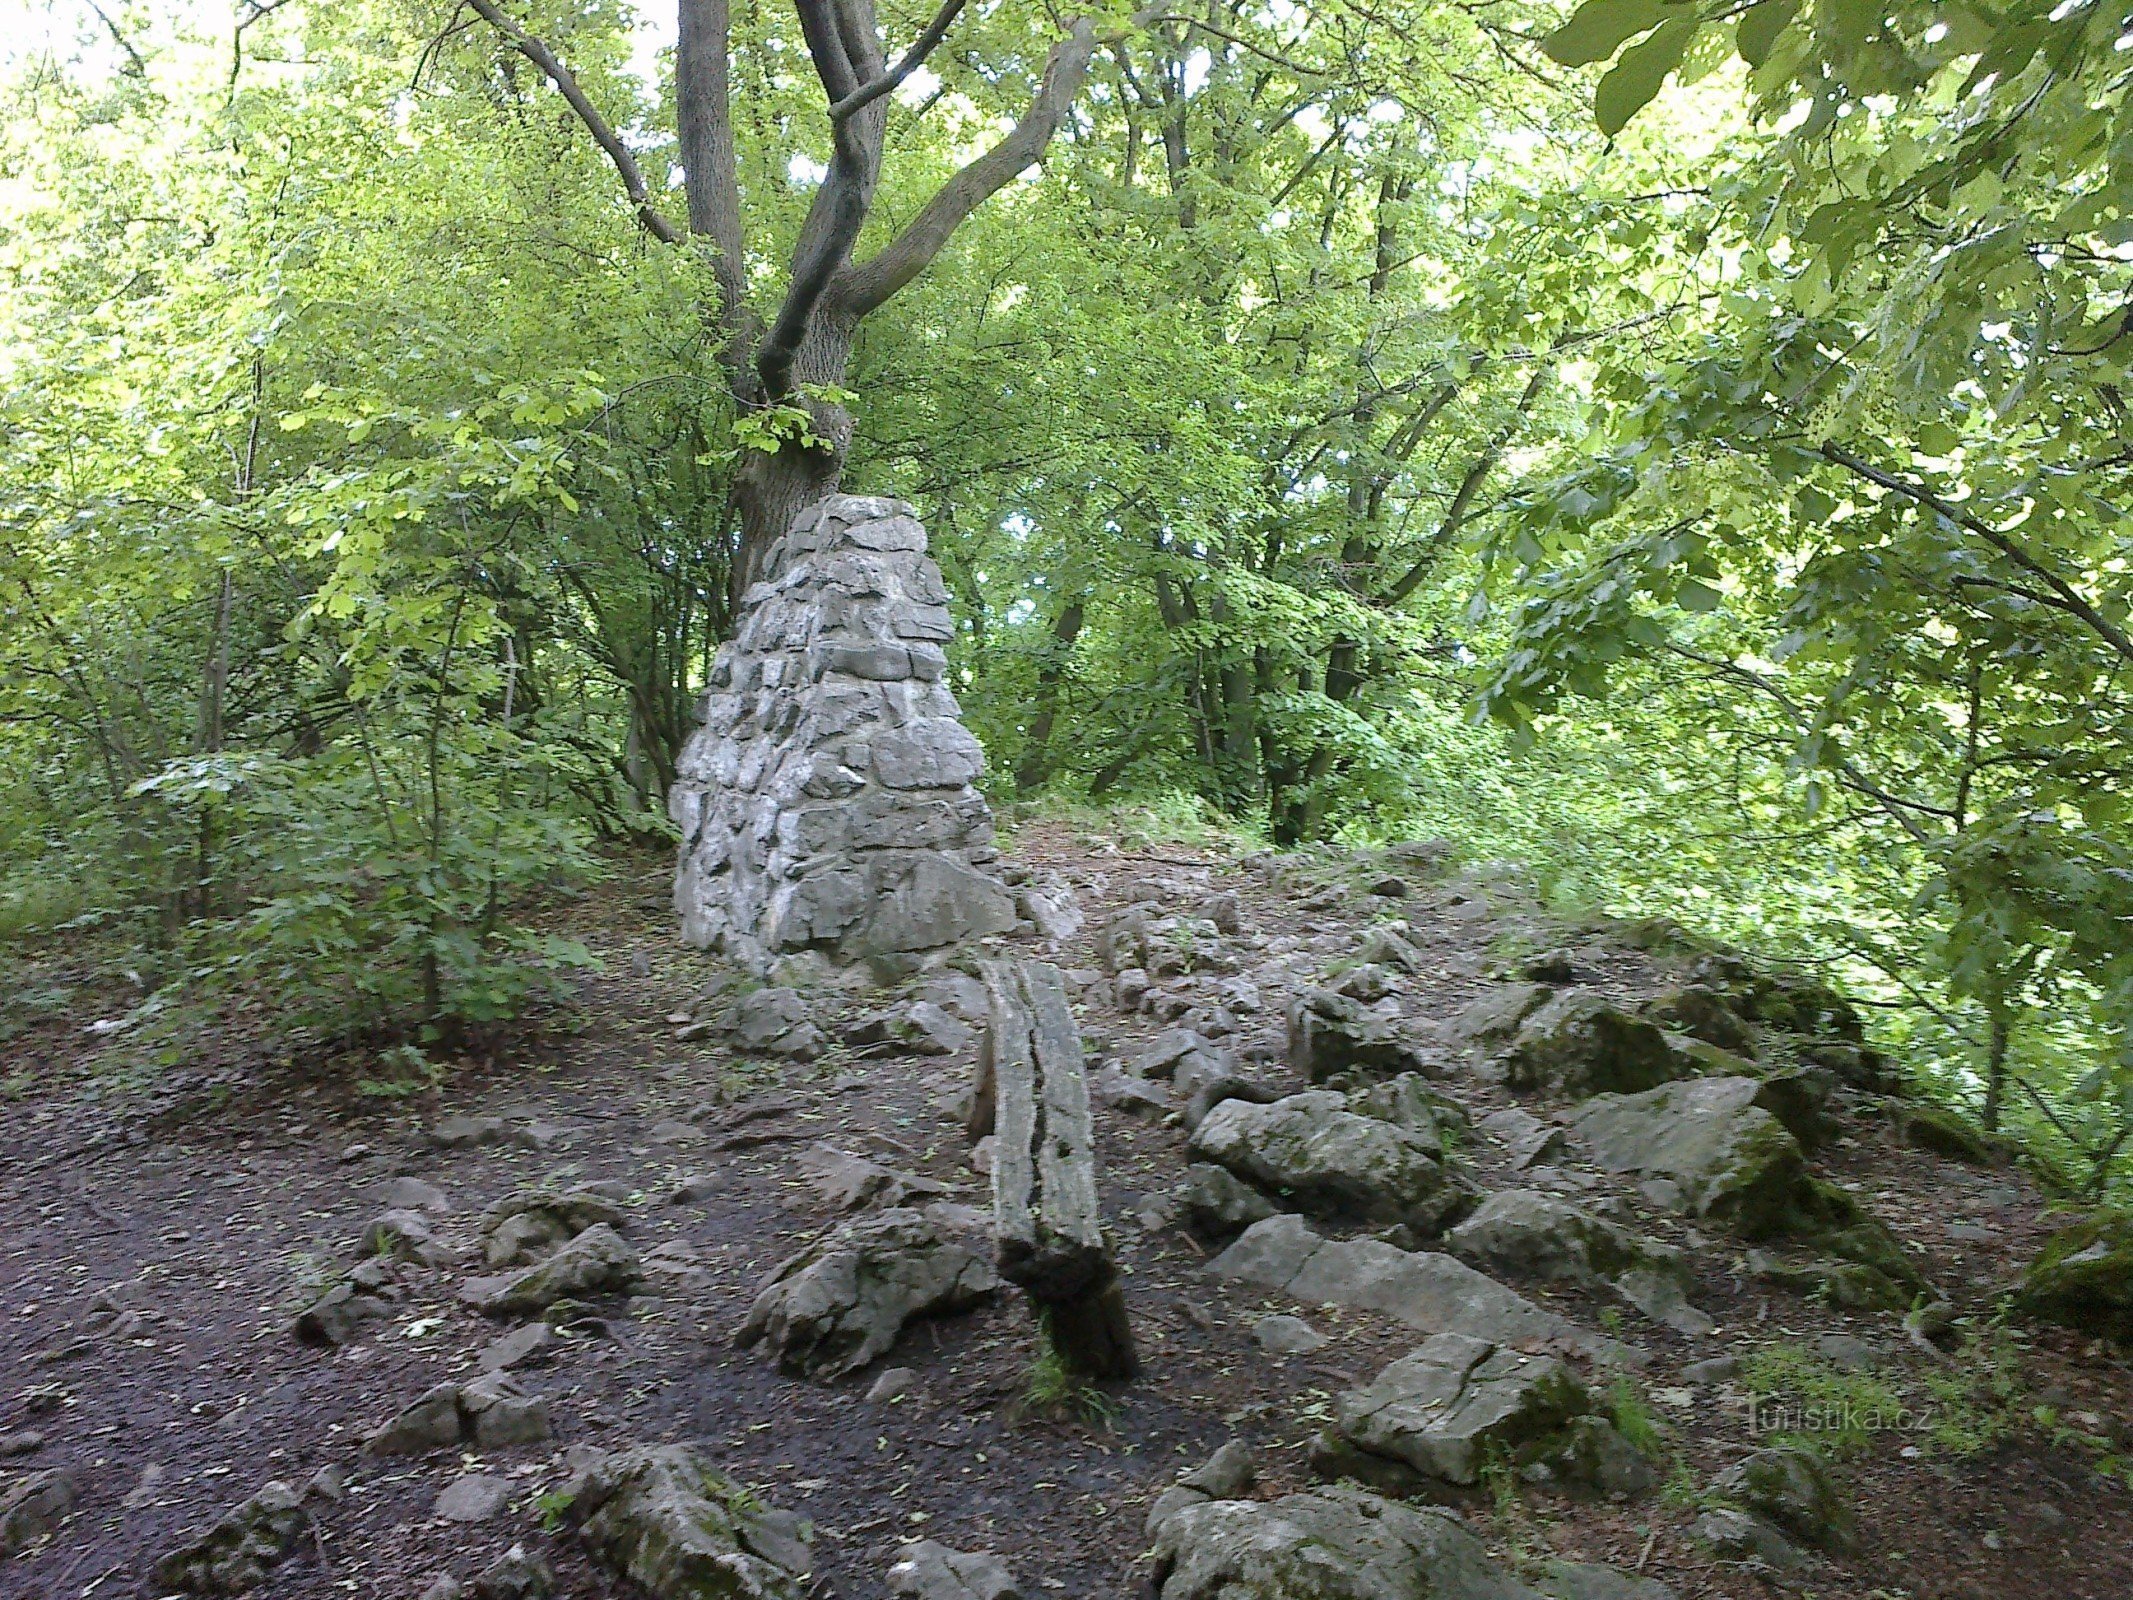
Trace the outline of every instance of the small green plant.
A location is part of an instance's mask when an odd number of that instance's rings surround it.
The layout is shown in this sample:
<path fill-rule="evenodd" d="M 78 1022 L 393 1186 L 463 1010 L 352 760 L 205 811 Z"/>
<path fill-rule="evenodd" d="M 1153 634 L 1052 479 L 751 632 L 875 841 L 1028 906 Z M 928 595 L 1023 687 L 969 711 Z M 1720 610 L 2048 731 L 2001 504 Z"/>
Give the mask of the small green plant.
<path fill-rule="evenodd" d="M 1665 1428 L 1635 1384 L 1625 1375 L 1614 1378 L 1609 1397 L 1611 1419 L 1617 1431 L 1642 1454 L 1657 1457 L 1663 1453 Z"/>
<path fill-rule="evenodd" d="M 402 1044 L 379 1051 L 377 1059 L 380 1067 L 387 1069 L 388 1075 L 362 1079 L 357 1082 L 357 1092 L 365 1097 L 398 1099 L 408 1097 L 437 1086 L 444 1078 L 444 1067 L 430 1060 L 415 1044 Z"/>
<path fill-rule="evenodd" d="M 2019 1349 L 2011 1335 L 2004 1329 L 1976 1332 L 1966 1340 L 1949 1368 L 1926 1374 L 1923 1385 L 1931 1405 L 1927 1442 L 1935 1451 L 1959 1457 L 1973 1456 L 1990 1448 L 2016 1429 L 2020 1421 L 2022 1389 Z"/>
<path fill-rule="evenodd" d="M 562 1530 L 575 1497 L 572 1493 L 558 1489 L 544 1492 L 534 1497 L 530 1504 L 544 1531 L 553 1534 Z"/>
<path fill-rule="evenodd" d="M 1695 1470 L 1685 1458 L 1677 1457 L 1659 1493 L 1661 1502 L 1675 1509 L 1687 1509 L 1697 1507 L 1702 1501 L 1702 1484 Z"/>
<path fill-rule="evenodd" d="M 1492 1443 L 1486 1448 L 1480 1468 L 1480 1480 L 1489 1497 L 1494 1515 L 1501 1521 L 1511 1522 L 1517 1519 L 1522 1510 L 1516 1466 L 1509 1452 L 1499 1443 Z"/>
<path fill-rule="evenodd" d="M 1023 1402 L 1030 1411 L 1052 1416 L 1072 1416 L 1091 1424 L 1109 1428 L 1119 1415 L 1118 1403 L 1069 1365 L 1052 1339 L 1048 1319 L 1039 1318 L 1037 1352 L 1031 1364 Z"/>

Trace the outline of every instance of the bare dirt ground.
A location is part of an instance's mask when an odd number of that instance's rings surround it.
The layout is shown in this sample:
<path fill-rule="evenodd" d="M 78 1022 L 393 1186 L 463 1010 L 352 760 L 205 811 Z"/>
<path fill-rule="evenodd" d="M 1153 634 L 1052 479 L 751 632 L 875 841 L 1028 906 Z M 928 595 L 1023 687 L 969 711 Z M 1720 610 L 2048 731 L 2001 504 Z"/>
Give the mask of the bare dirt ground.
<path fill-rule="evenodd" d="M 1254 1443 L 1268 1497 L 1310 1481 L 1306 1449 L 1336 1393 L 1416 1342 L 1389 1318 L 1291 1305 L 1207 1272 L 1210 1245 L 1145 1206 L 1183 1176 L 1184 1132 L 1098 1111 L 1103 1186 L 1146 1369 L 1099 1417 L 1047 1417 L 1024 1404 L 1034 1343 L 1020 1300 L 910 1328 L 888 1361 L 918 1373 L 901 1399 L 869 1402 L 873 1371 L 828 1386 L 789 1379 L 730 1341 L 767 1269 L 837 1220 L 794 1163 L 817 1140 L 938 1179 L 970 1204 L 987 1203 L 950 1110 L 969 1058 L 825 1059 L 799 1067 L 744 1061 L 670 1023 L 717 974 L 672 938 L 663 868 L 637 860 L 556 919 L 605 959 L 574 1017 L 453 1068 L 437 1087 L 399 1098 L 356 1092 L 377 1063 L 291 1052 L 270 1014 L 235 1015 L 194 1054 L 140 1072 L 128 1035 L 85 1032 L 139 996 L 62 946 L 8 957 L 13 1035 L 0 1043 L 0 1430 L 23 1449 L 0 1473 L 75 1468 L 81 1497 L 64 1527 L 0 1563 L 0 1595 L 49 1599 L 142 1593 L 151 1563 L 261 1485 L 341 1467 L 346 1491 L 314 1512 L 311 1537 L 255 1594 L 414 1600 L 441 1573 L 470 1577 L 515 1541 L 544 1556 L 567 1597 L 632 1594 L 541 1517 L 568 1444 L 678 1440 L 815 1525 L 815 1594 L 873 1597 L 900 1542 L 921 1536 L 1001 1554 L 1035 1592 L 1093 1599 L 1142 1593 L 1147 1500 L 1233 1435 Z M 1719 1327 L 1694 1340 L 1574 1294 L 1522 1293 L 1651 1352 L 1640 1383 L 1675 1464 L 1672 1492 L 1626 1503 L 1526 1490 L 1462 1507 L 1505 1562 L 1528 1565 L 1551 1553 L 1638 1569 L 1688 1597 L 1756 1597 L 1765 1580 L 1716 1562 L 1687 1537 L 1693 1490 L 1754 1445 L 1738 1393 L 1680 1377 L 1687 1362 L 1850 1335 L 1872 1346 L 1876 1380 L 1920 1404 L 1968 1389 L 1937 1413 L 1967 1440 L 1891 1430 L 1840 1458 L 1864 1545 L 1797 1580 L 1825 1600 L 2122 1600 L 2133 1593 L 2133 1493 L 2095 1467 L 2107 1445 L 2133 1443 L 2133 1379 L 2123 1355 L 2057 1330 L 2016 1328 L 1999 1337 L 1998 1395 L 1979 1349 L 1950 1359 L 1915 1346 L 1889 1315 L 1848 1315 L 1744 1276 L 1730 1246 L 1706 1241 L 1695 1299 Z M 478 1263 L 398 1269 L 393 1315 L 338 1351 L 298 1344 L 290 1317 L 356 1243 L 396 1175 L 434 1183 L 457 1205 L 444 1236 L 512 1188 L 556 1175 L 621 1182 L 634 1196 L 626 1237 L 662 1265 L 644 1294 L 598 1306 L 523 1377 L 551 1406 L 554 1440 L 498 1450 L 371 1460 L 359 1448 L 371 1430 L 506 1331 L 456 1298 Z M 1093 930 L 1109 906 L 1233 890 L 1244 903 L 1240 951 L 1262 994 L 1229 1041 L 1278 1084 L 1283 972 L 1307 975 L 1348 954 L 1373 918 L 1406 917 L 1427 960 L 1408 1009 L 1425 1027 L 1480 994 L 1503 950 L 1559 938 L 1506 882 L 1420 883 L 1401 901 L 1180 846 L 1131 850 L 1063 826 L 1029 826 L 1010 843 L 1020 865 L 1073 882 Z M 1821 1162 L 1914 1246 L 1934 1280 L 1978 1327 L 2049 1226 L 2039 1194 L 2014 1168 L 1965 1166 L 1898 1145 L 1884 1123 L 1860 1120 Z M 1129 1057 L 1162 1023 L 1119 1011 L 1091 989 L 1082 1017 L 1090 1052 Z M 477 1469 L 515 1486 L 504 1510 L 468 1525 L 435 1514 L 444 1484 Z M 1270 1311 L 1302 1313 L 1333 1338 L 1312 1355 L 1278 1360 L 1254 1344 L 1253 1324 Z M 443 1150 L 431 1130 L 454 1112 L 503 1119 L 498 1142 Z M 1624 947 L 1609 954 L 1601 984 L 1627 994 L 1654 986 L 1651 959 Z M 1650 1233 L 1681 1240 L 1686 1230 L 1617 1180 L 1599 1179 Z M 764 1141 L 720 1149 L 733 1112 L 777 1097 L 790 1105 L 749 1125 Z M 1477 1114 L 1509 1101 L 1499 1089 L 1454 1076 L 1444 1086 Z M 1484 1188 L 1517 1182 L 1485 1143 L 1469 1154 Z M 1051 955 L 1065 968 L 1092 968 L 1088 930 Z M 710 1179 L 691 1202 L 668 1198 L 685 1173 Z"/>

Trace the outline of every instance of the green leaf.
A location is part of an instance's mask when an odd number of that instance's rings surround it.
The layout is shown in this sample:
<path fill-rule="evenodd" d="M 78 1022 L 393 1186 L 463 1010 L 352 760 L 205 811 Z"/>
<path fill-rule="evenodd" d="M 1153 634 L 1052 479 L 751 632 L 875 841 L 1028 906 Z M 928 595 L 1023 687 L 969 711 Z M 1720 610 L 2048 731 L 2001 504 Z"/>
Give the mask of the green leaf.
<path fill-rule="evenodd" d="M 1761 66 L 1768 57 L 1779 34 L 1798 13 L 1800 0 L 1764 0 L 1741 14 L 1736 27 L 1736 47 L 1740 58 L 1751 66 Z"/>
<path fill-rule="evenodd" d="M 1715 610 L 1721 604 L 1723 596 L 1718 590 L 1695 579 L 1686 579 L 1678 586 L 1676 597 L 1677 604 L 1684 610 L 1694 613 L 1707 613 Z"/>
<path fill-rule="evenodd" d="M 1697 28 L 1697 19 L 1692 15 L 1675 17 L 1662 24 L 1651 36 L 1626 51 L 1618 63 L 1602 78 L 1595 93 L 1595 117 L 1601 132 L 1612 138 L 1656 95 L 1670 72 L 1677 66 Z"/>
<path fill-rule="evenodd" d="M 1541 47 L 1549 57 L 1568 67 L 1608 60 L 1625 41 L 1657 26 L 1665 17 L 1667 9 L 1662 0 L 1586 0 L 1563 26 L 1544 38 Z"/>

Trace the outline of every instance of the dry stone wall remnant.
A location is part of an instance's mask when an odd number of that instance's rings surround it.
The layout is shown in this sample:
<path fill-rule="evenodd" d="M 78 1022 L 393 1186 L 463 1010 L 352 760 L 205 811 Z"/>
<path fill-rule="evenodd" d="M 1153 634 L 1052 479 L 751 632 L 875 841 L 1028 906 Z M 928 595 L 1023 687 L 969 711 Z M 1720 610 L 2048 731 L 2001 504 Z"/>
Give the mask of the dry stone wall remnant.
<path fill-rule="evenodd" d="M 683 837 L 675 894 L 685 939 L 760 969 L 786 952 L 820 948 L 843 960 L 932 949 L 1012 929 L 1017 917 L 998 875 L 990 810 L 973 786 L 984 757 L 945 681 L 945 643 L 953 636 L 945 588 L 912 508 L 898 500 L 839 495 L 802 512 L 768 557 L 771 578 L 749 588 L 734 637 L 717 654 L 697 731 L 684 748 L 668 808 Z"/>

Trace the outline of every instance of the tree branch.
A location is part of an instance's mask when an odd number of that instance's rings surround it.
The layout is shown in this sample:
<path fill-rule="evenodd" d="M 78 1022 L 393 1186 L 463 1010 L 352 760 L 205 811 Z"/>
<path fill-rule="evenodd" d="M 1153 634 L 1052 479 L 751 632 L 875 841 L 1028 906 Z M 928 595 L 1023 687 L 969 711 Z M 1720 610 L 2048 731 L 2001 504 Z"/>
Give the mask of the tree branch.
<path fill-rule="evenodd" d="M 1080 17 L 1071 24 L 1067 36 L 1055 43 L 1027 114 L 1000 142 L 959 170 L 889 244 L 867 261 L 845 268 L 836 290 L 840 309 L 857 319 L 874 311 L 917 277 L 973 211 L 1041 157 L 1081 87 L 1098 40 L 1092 21 Z"/>
<path fill-rule="evenodd" d="M 490 0 L 463 1 L 501 34 L 555 85 L 614 165 L 644 230 L 663 243 L 678 244 L 683 236 L 651 203 L 649 189 L 635 157 L 587 96 L 573 75 L 542 42 L 522 29 Z"/>
<path fill-rule="evenodd" d="M 1517 430 L 1519 424 L 1552 373 L 1552 362 L 1537 364 L 1512 413 L 1500 430 L 1492 437 L 1459 483 L 1445 514 L 1420 558 L 1377 603 L 1386 607 L 1397 605 L 1410 595 L 1434 567 L 1443 549 L 1456 537 L 1471 513 L 1473 502 Z"/>
<path fill-rule="evenodd" d="M 941 9 L 892 70 L 874 78 L 832 104 L 828 112 L 833 122 L 846 120 L 867 105 L 898 88 L 941 42 L 964 7 L 965 0 L 946 0 Z"/>
<path fill-rule="evenodd" d="M 736 146 L 731 117 L 730 0 L 679 0 L 676 69 L 677 117 L 690 233 L 708 241 L 720 299 L 721 356 L 737 399 L 745 400 L 752 386 L 746 350 L 752 331 L 746 301 L 745 237 L 738 184 Z"/>
<path fill-rule="evenodd" d="M 832 159 L 801 230 L 787 292 L 758 349 L 755 362 L 765 402 L 776 404 L 793 392 L 792 373 L 799 351 L 833 281 L 844 267 L 870 211 L 878 164 L 883 110 L 868 118 L 831 116 Z M 857 91 L 860 81 L 852 56 L 853 33 L 836 0 L 796 0 L 796 7 L 819 80 L 833 107 Z"/>
<path fill-rule="evenodd" d="M 1887 473 L 1836 445 L 1824 443 L 1819 453 L 1827 460 L 1891 492 L 1902 495 L 1990 544 L 2018 567 L 2046 586 L 2053 598 L 2043 601 L 2081 620 L 2123 659 L 2133 662 L 2133 639 L 2108 619 L 2069 582 L 2023 550 L 2011 537 L 1921 486 Z"/>
<path fill-rule="evenodd" d="M 120 70 L 126 75 L 144 79 L 147 75 L 146 63 L 141 55 L 121 30 L 116 22 L 96 0 L 87 0 L 90 9 L 104 25 L 115 43 L 128 59 L 127 65 Z"/>
<path fill-rule="evenodd" d="M 1838 752 L 1830 765 L 1844 786 L 1872 800 L 1917 843 L 1924 847 L 1932 837 L 1911 813 L 1915 812 L 1951 820 L 1954 814 L 1947 808 L 1897 796 L 1870 782 L 1848 757 Z M 1782 708 L 1803 736 L 1812 730 L 1814 719 L 1780 686 L 1767 676 L 1730 661 L 1709 656 L 1677 644 L 1666 644 L 1666 651 L 1747 685 L 1770 697 Z"/>

